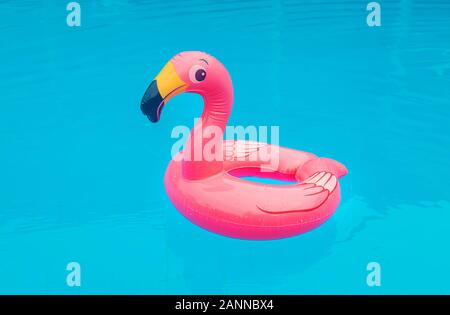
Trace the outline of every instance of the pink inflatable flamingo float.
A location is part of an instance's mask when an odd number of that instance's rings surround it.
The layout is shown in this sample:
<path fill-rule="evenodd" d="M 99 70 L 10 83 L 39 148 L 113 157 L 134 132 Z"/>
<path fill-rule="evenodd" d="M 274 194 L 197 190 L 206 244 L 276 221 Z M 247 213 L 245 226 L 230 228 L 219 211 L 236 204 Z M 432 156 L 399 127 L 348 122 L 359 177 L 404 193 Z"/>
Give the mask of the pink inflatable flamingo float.
<path fill-rule="evenodd" d="M 194 159 L 196 145 L 205 150 L 209 140 L 207 129 L 213 127 L 224 132 L 231 111 L 233 100 L 233 92 L 232 81 L 226 68 L 215 58 L 202 52 L 183 52 L 175 56 L 168 62 L 148 88 L 141 101 L 141 111 L 153 122 L 159 121 L 162 108 L 170 98 L 183 92 L 199 93 L 204 99 L 204 109 L 201 119 L 193 128 L 184 150 L 172 159 L 166 171 L 164 183 L 169 197 L 176 208 L 187 218 L 194 223 L 210 231 L 230 237 L 255 240 L 263 240 L 283 238 L 306 232 L 325 222 L 335 211 L 340 201 L 340 189 L 338 179 L 348 173 L 344 165 L 331 159 L 317 157 L 313 154 L 258 142 L 220 140 L 219 154 L 222 158 L 211 159 L 202 157 Z M 289 179 L 298 183 L 290 185 L 276 185 L 253 182 L 242 179 L 242 175 L 255 175 Z M 277 159 L 276 164 L 259 157 L 262 150 L 269 154 L 269 159 Z"/>

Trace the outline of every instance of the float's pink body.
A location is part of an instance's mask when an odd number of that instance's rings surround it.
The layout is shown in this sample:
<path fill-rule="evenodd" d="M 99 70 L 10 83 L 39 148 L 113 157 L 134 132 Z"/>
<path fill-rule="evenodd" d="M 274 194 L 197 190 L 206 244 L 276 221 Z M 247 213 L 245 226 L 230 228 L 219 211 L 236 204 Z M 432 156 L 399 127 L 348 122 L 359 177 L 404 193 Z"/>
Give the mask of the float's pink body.
<path fill-rule="evenodd" d="M 188 180 L 183 178 L 182 171 L 182 163 L 172 160 L 167 169 L 165 177 L 165 185 L 167 193 L 175 206 L 183 215 L 194 223 L 210 231 L 231 237 L 258 240 L 284 238 L 306 232 L 316 227 L 328 219 L 334 212 L 340 202 L 340 194 L 339 185 L 335 173 L 339 176 L 345 172 L 345 168 L 340 169 L 335 167 L 332 160 L 316 158 L 311 154 L 299 151 L 279 147 L 280 160 L 278 169 L 274 172 L 261 172 L 258 161 L 245 161 L 233 159 L 224 162 L 224 167 L 221 172 L 213 176 L 200 180 Z M 239 176 L 266 176 L 272 178 L 301 181 L 301 177 L 307 179 L 301 183 L 290 185 L 275 185 L 252 182 L 239 178 Z M 239 146 L 240 142 L 232 142 L 232 145 Z M 333 173 L 326 171 L 334 169 Z"/>
<path fill-rule="evenodd" d="M 186 152 L 180 152 L 170 163 L 165 174 L 165 188 L 173 204 L 183 215 L 194 223 L 210 231 L 231 237 L 257 240 L 282 238 L 300 234 L 316 227 L 328 219 L 334 212 L 340 201 L 340 189 L 338 179 L 347 173 L 346 167 L 332 159 L 318 158 L 312 154 L 262 143 L 238 141 L 223 141 L 223 159 L 211 161 L 202 160 L 188 161 L 182 158 L 185 153 L 193 155 L 194 141 L 204 147 L 207 139 L 203 139 L 203 131 L 212 125 L 224 130 L 231 111 L 233 100 L 233 90 L 229 74 L 221 63 L 209 55 L 199 52 L 186 52 L 177 55 L 170 61 L 183 82 L 189 82 L 189 67 L 198 64 L 205 68 L 207 75 L 205 81 L 200 84 L 190 84 L 185 91 L 202 94 L 205 104 L 201 120 L 194 128 L 188 141 Z M 244 175 L 254 175 L 288 179 L 298 183 L 290 185 L 275 185 L 254 182 L 239 178 Z M 260 158 L 260 154 L 263 150 L 275 159 L 274 164 Z"/>

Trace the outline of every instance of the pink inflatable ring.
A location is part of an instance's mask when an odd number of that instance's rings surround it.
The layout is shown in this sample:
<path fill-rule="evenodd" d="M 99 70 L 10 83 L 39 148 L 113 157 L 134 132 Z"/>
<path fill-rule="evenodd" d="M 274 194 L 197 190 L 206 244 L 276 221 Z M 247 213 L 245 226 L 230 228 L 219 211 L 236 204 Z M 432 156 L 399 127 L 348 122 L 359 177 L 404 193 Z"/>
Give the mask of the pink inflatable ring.
<path fill-rule="evenodd" d="M 207 131 L 211 127 L 224 132 L 231 111 L 233 100 L 233 91 L 232 82 L 228 72 L 218 60 L 207 54 L 200 52 L 183 52 L 173 57 L 166 65 L 147 89 L 141 103 L 141 111 L 153 122 L 159 121 L 162 109 L 170 98 L 183 92 L 199 93 L 204 99 L 204 110 L 201 118 L 192 130 L 184 150 L 172 159 L 166 171 L 164 183 L 169 197 L 176 208 L 187 218 L 194 223 L 210 231 L 230 237 L 255 240 L 263 240 L 283 238 L 306 232 L 325 222 L 335 211 L 340 201 L 340 188 L 338 179 L 347 173 L 345 166 L 331 159 L 317 157 L 313 154 L 258 142 L 242 141 L 221 141 L 220 152 L 214 152 L 222 158 L 210 159 L 202 157 L 194 160 L 196 146 L 204 150 L 210 138 Z M 243 176 L 264 176 L 295 181 L 293 185 L 275 185 L 254 182 L 239 178 Z M 264 156 L 269 156 L 269 161 L 260 157 L 264 150 Z M 276 164 L 270 160 L 277 158 Z"/>

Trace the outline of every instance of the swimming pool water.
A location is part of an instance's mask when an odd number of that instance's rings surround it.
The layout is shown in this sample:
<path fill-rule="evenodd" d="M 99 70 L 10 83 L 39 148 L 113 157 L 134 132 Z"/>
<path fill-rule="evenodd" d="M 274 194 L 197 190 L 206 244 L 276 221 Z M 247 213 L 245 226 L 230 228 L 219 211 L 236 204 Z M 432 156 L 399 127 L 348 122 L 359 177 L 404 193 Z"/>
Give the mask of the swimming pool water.
<path fill-rule="evenodd" d="M 450 0 L 381 0 L 382 26 L 367 27 L 367 1 L 228 0 L 81 1 L 81 27 L 68 27 L 66 21 L 68 1 L 0 1 L 0 293 L 51 293 L 74 294 L 104 293 L 165 294 L 245 293 L 249 294 L 316 293 L 450 293 L 450 139 Z M 280 125 L 280 144 L 342 161 L 350 171 L 341 181 L 342 203 L 333 217 L 326 224 L 309 233 L 284 240 L 260 242 L 231 239 L 210 233 L 186 221 L 171 204 L 163 188 L 163 174 L 170 159 L 172 127 L 191 124 L 201 114 L 201 97 L 184 94 L 173 99 L 164 109 L 161 122 L 153 125 L 140 113 L 139 102 L 147 86 L 169 58 L 183 50 L 201 50 L 211 53 L 224 63 L 233 78 L 235 99 L 230 125 Z M 81 287 L 68 287 L 66 265 L 73 260 L 81 265 Z M 369 287 L 366 282 L 368 262 L 378 262 L 381 267 L 381 287 Z"/>

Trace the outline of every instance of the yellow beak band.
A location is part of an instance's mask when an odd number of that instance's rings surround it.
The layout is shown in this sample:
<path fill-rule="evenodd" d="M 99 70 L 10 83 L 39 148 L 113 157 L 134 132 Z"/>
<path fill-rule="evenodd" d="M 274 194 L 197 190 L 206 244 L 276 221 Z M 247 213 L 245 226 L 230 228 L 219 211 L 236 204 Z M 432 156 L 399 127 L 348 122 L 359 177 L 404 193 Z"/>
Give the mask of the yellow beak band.
<path fill-rule="evenodd" d="M 169 98 L 184 91 L 186 87 L 186 83 L 179 77 L 172 62 L 169 61 L 155 78 L 157 85 L 159 93 L 166 103 Z"/>

